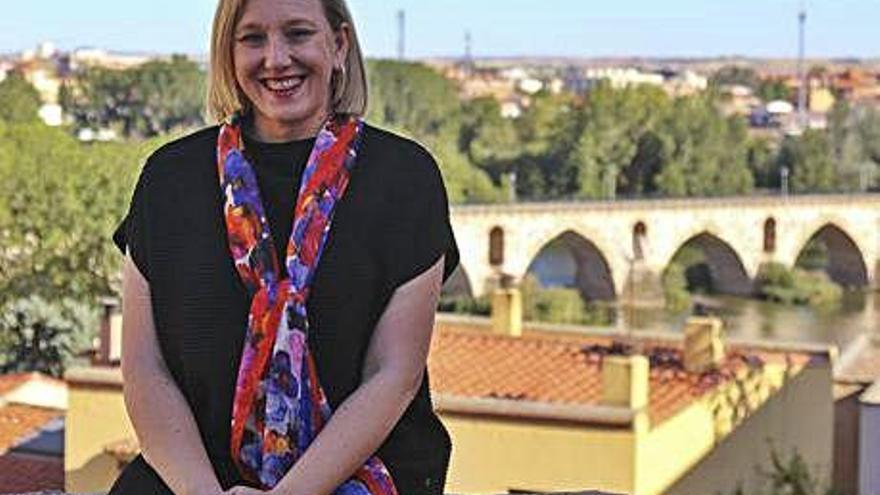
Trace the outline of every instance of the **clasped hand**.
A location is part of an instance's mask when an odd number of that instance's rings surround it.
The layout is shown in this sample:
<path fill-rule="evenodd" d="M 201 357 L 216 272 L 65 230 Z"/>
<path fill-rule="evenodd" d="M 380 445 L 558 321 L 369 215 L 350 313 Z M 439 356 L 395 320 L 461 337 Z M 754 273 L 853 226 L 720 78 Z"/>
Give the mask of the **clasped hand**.
<path fill-rule="evenodd" d="M 266 494 L 275 495 L 280 495 L 280 493 L 275 490 L 263 491 L 254 488 L 242 486 L 236 486 L 224 492 L 223 491 L 223 495 L 268 495 Z"/>

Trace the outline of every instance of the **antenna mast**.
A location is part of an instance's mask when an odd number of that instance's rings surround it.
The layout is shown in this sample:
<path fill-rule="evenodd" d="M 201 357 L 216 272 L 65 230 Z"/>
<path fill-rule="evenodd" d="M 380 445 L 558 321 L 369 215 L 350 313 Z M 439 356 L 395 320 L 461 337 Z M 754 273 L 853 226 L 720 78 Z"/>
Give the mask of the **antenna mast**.
<path fill-rule="evenodd" d="M 404 9 L 399 10 L 397 15 L 398 25 L 398 59 L 402 61 L 405 59 L 405 52 L 406 30 L 406 15 Z"/>
<path fill-rule="evenodd" d="M 801 128 L 804 129 L 808 126 L 807 113 L 807 89 L 808 82 L 805 67 L 805 33 L 807 14 L 805 1 L 801 0 L 800 8 L 798 13 L 799 31 L 798 77 L 799 81 L 798 100 L 798 112 Z"/>

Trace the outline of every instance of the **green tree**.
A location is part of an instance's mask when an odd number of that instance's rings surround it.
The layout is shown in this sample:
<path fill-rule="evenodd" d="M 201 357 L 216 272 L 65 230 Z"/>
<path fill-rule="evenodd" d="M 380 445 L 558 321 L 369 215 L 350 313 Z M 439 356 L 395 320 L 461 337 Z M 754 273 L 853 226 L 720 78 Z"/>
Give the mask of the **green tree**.
<path fill-rule="evenodd" d="M 670 196 L 713 196 L 750 193 L 754 187 L 754 179 L 747 165 L 747 131 L 745 123 L 739 118 L 726 118 L 717 110 L 711 97 L 698 96 L 677 99 L 659 128 L 664 144 L 664 166 L 656 178 L 656 185 L 661 192 Z"/>
<path fill-rule="evenodd" d="M 500 104 L 492 97 L 481 97 L 465 103 L 463 109 L 463 119 L 460 135 L 460 146 L 462 150 L 466 151 L 471 161 L 488 172 L 497 180 L 500 174 L 511 170 L 513 161 L 520 155 L 520 142 L 512 121 L 502 116 Z"/>
<path fill-rule="evenodd" d="M 37 297 L 20 299 L 4 305 L 0 317 L 0 367 L 0 374 L 37 371 L 61 378 L 66 368 L 75 362 L 79 354 L 89 347 L 98 324 L 97 311 L 87 306 L 74 303 L 68 300 L 50 303 Z"/>
<path fill-rule="evenodd" d="M 139 165 L 149 152 L 167 138 L 138 143 L 82 145 L 62 130 L 50 128 L 39 123 L 11 125 L 0 123 L 0 371 L 38 370 L 57 375 L 87 346 L 96 329 L 98 298 L 118 292 L 121 257 L 110 241 L 112 231 L 124 215 Z"/>
<path fill-rule="evenodd" d="M 761 79 L 753 68 L 737 65 L 728 65 L 722 67 L 714 74 L 710 78 L 710 84 L 714 86 L 727 85 L 740 85 L 752 88 L 757 88 Z"/>
<path fill-rule="evenodd" d="M 770 101 L 779 100 L 790 101 L 793 97 L 791 89 L 781 80 L 773 79 L 767 79 L 759 81 L 755 92 L 758 97 L 765 101 Z"/>
<path fill-rule="evenodd" d="M 23 296 L 35 296 L 51 301 L 67 298 L 85 301 L 113 293 L 118 270 L 118 255 L 107 238 L 124 212 L 142 151 L 136 145 L 106 144 L 84 147 L 64 132 L 37 124 L 0 127 L 0 213 L 0 286 L 0 301 Z"/>
<path fill-rule="evenodd" d="M 39 120 L 38 112 L 41 105 L 40 96 L 36 89 L 18 73 L 12 72 L 0 84 L 0 121 L 11 123 L 31 123 Z"/>
<path fill-rule="evenodd" d="M 626 183 L 626 178 L 638 173 L 625 174 L 625 170 L 631 166 L 638 153 L 641 138 L 662 118 L 668 99 L 661 89 L 648 86 L 638 86 L 617 90 L 606 84 L 601 84 L 590 92 L 579 117 L 582 123 L 580 135 L 569 157 L 578 172 L 578 188 L 576 193 L 579 198 L 596 198 L 614 196 L 618 190 L 631 185 Z M 633 187 L 644 189 L 644 184 Z"/>
<path fill-rule="evenodd" d="M 746 155 L 747 165 L 754 179 L 756 187 L 764 189 L 779 189 L 781 180 L 776 146 L 769 138 L 758 137 L 748 140 Z"/>
<path fill-rule="evenodd" d="M 524 153 L 534 157 L 539 156 L 546 156 L 556 154 L 562 148 L 567 148 L 566 143 L 572 141 L 571 134 L 575 133 L 576 121 L 574 117 L 576 106 L 572 96 L 567 94 L 554 94 L 543 91 L 532 97 L 530 104 L 516 122 L 516 128 L 519 138 L 522 143 Z"/>
<path fill-rule="evenodd" d="M 115 70 L 97 67 L 89 68 L 79 75 L 73 85 L 64 88 L 61 99 L 62 105 L 75 119 L 78 127 L 116 128 L 125 137 L 151 137 L 181 129 L 196 127 L 204 124 L 203 112 L 205 85 L 205 75 L 196 62 L 178 55 L 167 61 L 151 61 L 133 69 Z"/>
<path fill-rule="evenodd" d="M 388 60 L 369 60 L 368 65 L 368 77 L 371 92 L 368 119 L 379 125 L 412 137 L 428 146 L 437 159 L 445 180 L 451 202 L 495 202 L 503 199 L 503 193 L 483 170 L 473 166 L 465 152 L 460 147 L 462 124 L 462 109 L 456 89 L 452 83 L 434 70 L 422 64 L 400 62 Z"/>
<path fill-rule="evenodd" d="M 837 182 L 835 178 L 835 168 L 831 144 L 827 134 L 817 130 L 806 130 L 802 136 L 786 138 L 782 145 L 779 156 L 780 167 L 787 167 L 791 172 L 791 179 L 792 191 L 806 193 L 834 192 L 837 188 Z"/>

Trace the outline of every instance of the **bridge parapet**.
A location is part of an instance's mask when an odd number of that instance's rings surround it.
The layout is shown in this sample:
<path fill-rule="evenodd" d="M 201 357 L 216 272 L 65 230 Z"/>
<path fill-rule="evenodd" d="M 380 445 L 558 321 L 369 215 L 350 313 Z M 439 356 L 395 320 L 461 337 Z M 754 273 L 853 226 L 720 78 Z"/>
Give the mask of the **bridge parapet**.
<path fill-rule="evenodd" d="M 880 264 L 880 194 L 812 195 L 591 201 L 452 206 L 451 221 L 459 244 L 464 277 L 473 294 L 485 294 L 503 273 L 518 278 L 525 275 L 545 248 L 554 241 L 566 245 L 576 268 L 573 278 L 586 296 L 620 296 L 634 279 L 658 280 L 682 246 L 696 244 L 707 256 L 710 268 L 719 285 L 740 293 L 749 291 L 762 265 L 773 261 L 792 268 L 811 240 L 818 239 L 829 249 L 832 265 L 829 274 L 845 285 L 876 286 Z M 490 263 L 490 233 L 494 230 L 503 255 L 493 257 L 494 264 Z"/>

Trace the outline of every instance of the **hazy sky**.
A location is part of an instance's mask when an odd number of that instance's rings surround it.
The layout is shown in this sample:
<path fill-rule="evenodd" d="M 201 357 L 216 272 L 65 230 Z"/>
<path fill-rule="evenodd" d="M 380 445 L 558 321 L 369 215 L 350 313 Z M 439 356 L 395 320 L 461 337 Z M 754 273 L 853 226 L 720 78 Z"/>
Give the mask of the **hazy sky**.
<path fill-rule="evenodd" d="M 567 55 L 571 56 L 634 55 L 690 56 L 711 55 L 795 56 L 797 44 L 796 11 L 801 0 L 388 0 L 349 0 L 367 53 L 371 56 L 395 56 L 397 41 L 396 11 L 405 9 L 407 16 L 407 54 L 413 57 L 462 54 L 464 50 L 464 32 L 471 30 L 475 56 L 508 55 Z M 66 49 L 82 46 L 95 46 L 124 51 L 206 53 L 209 28 L 216 0 L 0 0 L 0 53 L 16 52 L 47 39 Z M 808 55 L 880 57 L 880 0 L 808 0 Z"/>

